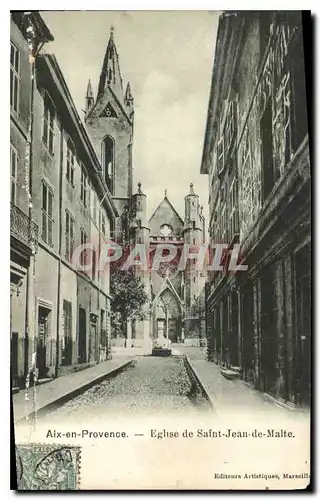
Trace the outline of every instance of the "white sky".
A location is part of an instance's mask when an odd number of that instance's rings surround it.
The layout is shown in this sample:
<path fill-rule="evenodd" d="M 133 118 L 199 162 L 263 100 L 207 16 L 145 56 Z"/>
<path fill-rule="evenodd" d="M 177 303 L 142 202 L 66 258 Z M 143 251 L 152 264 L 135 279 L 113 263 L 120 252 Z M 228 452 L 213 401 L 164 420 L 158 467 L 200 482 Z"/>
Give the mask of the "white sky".
<path fill-rule="evenodd" d="M 110 26 L 114 26 L 115 41 L 118 51 L 124 89 L 129 80 L 135 101 L 134 164 L 134 192 L 138 181 L 142 182 L 142 189 L 148 197 L 148 217 L 164 197 L 164 189 L 167 188 L 168 197 L 183 218 L 184 214 L 184 197 L 189 191 L 189 184 L 193 181 L 195 193 L 199 194 L 206 218 L 208 213 L 208 177 L 199 174 L 204 137 L 218 18 L 219 12 L 213 11 L 42 11 L 42 16 L 56 39 L 46 46 L 46 51 L 55 54 L 62 70 L 79 113 L 83 117 L 84 99 L 88 78 L 92 81 L 95 97 L 104 55 L 110 34 Z"/>

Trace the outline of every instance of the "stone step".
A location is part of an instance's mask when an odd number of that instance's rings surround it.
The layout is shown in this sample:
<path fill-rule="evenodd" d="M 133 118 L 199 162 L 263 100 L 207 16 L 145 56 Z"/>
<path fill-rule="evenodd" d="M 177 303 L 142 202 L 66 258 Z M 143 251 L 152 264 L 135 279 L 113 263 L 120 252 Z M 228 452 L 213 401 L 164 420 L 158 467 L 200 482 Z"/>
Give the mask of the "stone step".
<path fill-rule="evenodd" d="M 38 379 L 37 384 L 38 385 L 40 385 L 53 381 L 53 378 L 40 378 L 42 379 Z"/>

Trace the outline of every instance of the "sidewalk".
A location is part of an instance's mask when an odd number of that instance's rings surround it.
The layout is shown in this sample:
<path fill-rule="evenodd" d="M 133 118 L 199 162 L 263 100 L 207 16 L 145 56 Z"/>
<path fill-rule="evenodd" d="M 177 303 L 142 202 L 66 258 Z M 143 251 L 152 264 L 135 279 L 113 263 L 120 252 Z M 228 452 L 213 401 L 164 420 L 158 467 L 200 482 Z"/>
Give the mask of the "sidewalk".
<path fill-rule="evenodd" d="M 186 347 L 180 344 L 176 346 L 179 351 L 187 356 L 192 367 L 195 373 L 199 379 L 213 405 L 213 409 L 218 413 L 226 415 L 228 413 L 248 414 L 250 412 L 260 417 L 275 419 L 278 414 L 280 417 L 289 416 L 295 419 L 300 415 L 304 417 L 309 417 L 309 412 L 305 410 L 287 408 L 278 404 L 273 398 L 249 386 L 243 380 L 228 380 L 220 372 L 220 366 L 206 360 L 206 348 Z"/>
<path fill-rule="evenodd" d="M 89 368 L 70 374 L 59 377 L 52 381 L 35 387 L 36 402 L 34 408 L 34 389 L 31 387 L 28 392 L 29 396 L 29 401 L 25 401 L 25 391 L 23 390 L 12 396 L 13 404 L 14 422 L 21 420 L 28 416 L 29 417 L 33 414 L 35 410 L 38 412 L 55 404 L 56 402 L 66 400 L 76 395 L 109 376 L 114 376 L 131 362 L 132 358 L 123 356 L 120 358 L 112 359 L 101 363 Z"/>

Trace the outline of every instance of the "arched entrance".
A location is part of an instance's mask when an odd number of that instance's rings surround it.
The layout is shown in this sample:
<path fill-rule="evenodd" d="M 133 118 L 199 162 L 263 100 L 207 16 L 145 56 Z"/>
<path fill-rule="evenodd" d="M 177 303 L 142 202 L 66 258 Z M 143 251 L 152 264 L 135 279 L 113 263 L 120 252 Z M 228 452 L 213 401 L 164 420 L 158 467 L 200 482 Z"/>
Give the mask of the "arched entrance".
<path fill-rule="evenodd" d="M 178 297 L 172 289 L 168 286 L 163 289 L 163 290 L 155 299 L 153 306 L 153 338 L 168 338 L 172 343 L 176 343 L 181 339 L 182 323 L 182 307 Z"/>

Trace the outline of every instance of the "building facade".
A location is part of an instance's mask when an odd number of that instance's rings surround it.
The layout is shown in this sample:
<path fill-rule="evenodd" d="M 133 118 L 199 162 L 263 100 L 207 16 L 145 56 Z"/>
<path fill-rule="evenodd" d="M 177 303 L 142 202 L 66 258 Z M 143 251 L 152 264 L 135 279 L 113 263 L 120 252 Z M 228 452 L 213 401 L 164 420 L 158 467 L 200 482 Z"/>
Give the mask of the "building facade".
<path fill-rule="evenodd" d="M 221 14 L 219 21 L 201 171 L 209 177 L 210 207 L 209 233 L 212 244 L 225 243 L 228 251 L 234 243 L 240 244 L 240 253 L 249 270 L 232 274 L 227 272 L 210 272 L 206 289 L 206 322 L 209 359 L 242 373 L 242 378 L 257 388 L 291 405 L 307 405 L 310 399 L 311 317 L 311 238 L 310 234 L 311 190 L 309 147 L 304 58 L 301 16 L 300 12 L 230 12 Z"/>
<path fill-rule="evenodd" d="M 27 15 L 20 13 L 11 13 L 10 57 L 10 197 L 10 308 L 11 364 L 12 382 L 13 388 L 21 385 L 31 361 L 33 329 L 31 314 L 33 298 L 33 275 L 38 245 L 38 224 L 33 220 L 31 174 L 34 162 L 32 144 L 33 129 L 34 69 L 34 59 L 42 45 L 53 40 L 52 35 L 38 13 L 34 12 Z"/>
<path fill-rule="evenodd" d="M 34 157 L 38 167 L 33 169 L 33 184 L 40 187 L 33 195 L 34 217 L 40 229 L 34 281 L 37 363 L 40 377 L 62 374 L 74 369 L 79 365 L 90 364 L 105 360 L 110 353 L 110 326 L 108 320 L 110 312 L 109 279 L 108 269 L 98 273 L 96 254 L 90 255 L 89 249 L 80 255 L 80 264 L 88 265 L 88 271 L 82 272 L 72 258 L 75 248 L 89 243 L 93 244 L 93 252 L 98 253 L 103 243 L 109 240 L 111 222 L 116 216 L 117 212 L 106 183 L 102 175 L 100 163 L 95 153 L 70 95 L 62 73 L 54 55 L 38 55 L 36 66 Z"/>
<path fill-rule="evenodd" d="M 118 214 L 99 161 L 70 95 L 67 85 L 55 57 L 38 51 L 31 54 L 29 40 L 24 41 L 22 27 L 31 16 L 21 13 L 17 18 L 12 14 L 11 77 L 11 253 L 11 306 L 12 370 L 14 387 L 24 387 L 27 376 L 31 374 L 39 380 L 61 375 L 107 359 L 111 356 L 109 274 L 107 269 L 99 273 L 96 263 L 101 246 L 109 240 L 111 228 Z M 42 27 L 41 39 L 37 31 L 32 38 L 39 43 L 53 38 L 38 14 L 31 14 L 36 18 L 38 31 Z M 81 252 L 77 263 L 73 259 L 74 250 L 87 243 L 92 244 L 92 251 Z M 16 116 L 17 101 L 20 106 L 20 115 Z M 29 122 L 33 127 L 24 135 Z M 16 87 L 19 91 L 19 99 L 14 96 Z M 85 271 L 80 270 L 79 262 Z"/>

